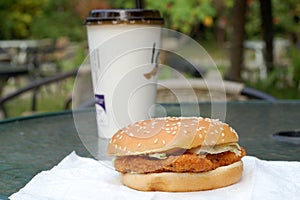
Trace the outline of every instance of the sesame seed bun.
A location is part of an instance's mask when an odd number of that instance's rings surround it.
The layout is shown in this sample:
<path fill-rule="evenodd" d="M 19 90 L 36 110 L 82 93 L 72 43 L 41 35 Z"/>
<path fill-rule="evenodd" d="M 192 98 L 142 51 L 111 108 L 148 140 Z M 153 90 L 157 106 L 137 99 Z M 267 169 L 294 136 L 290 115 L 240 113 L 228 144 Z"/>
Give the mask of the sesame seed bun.
<path fill-rule="evenodd" d="M 208 118 L 196 117 L 168 117 L 164 118 L 156 118 L 140 121 L 119 130 L 112 138 L 108 146 L 107 151 L 107 155 L 125 156 L 163 152 L 178 148 L 189 149 L 201 146 L 211 146 L 229 143 L 238 142 L 238 136 L 235 130 L 230 127 L 229 125 L 218 120 Z"/>
<path fill-rule="evenodd" d="M 122 184 L 134 189 L 142 191 L 154 191 L 177 192 L 185 192 L 194 191 L 209 190 L 227 186 L 231 185 L 237 182 L 241 179 L 243 169 L 243 165 L 242 161 L 239 161 L 227 166 L 223 166 L 211 171 L 200 173 L 174 173 L 170 172 L 154 173 L 143 174 L 133 173 L 127 173 L 121 174 L 121 180 Z"/>

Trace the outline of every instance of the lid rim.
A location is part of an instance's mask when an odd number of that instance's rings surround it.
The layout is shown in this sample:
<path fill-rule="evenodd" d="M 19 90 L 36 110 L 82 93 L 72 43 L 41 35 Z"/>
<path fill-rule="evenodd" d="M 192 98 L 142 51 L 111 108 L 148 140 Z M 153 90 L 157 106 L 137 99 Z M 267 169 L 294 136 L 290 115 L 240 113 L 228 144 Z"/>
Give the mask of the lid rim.
<path fill-rule="evenodd" d="M 91 10 L 89 16 L 85 19 L 84 24 L 86 25 L 90 23 L 104 22 L 111 21 L 117 21 L 118 23 L 122 22 L 133 21 L 133 20 L 138 21 L 154 21 L 155 23 L 159 22 L 162 24 L 164 23 L 164 19 L 160 16 L 160 14 L 158 10 L 137 9 L 94 9 L 96 10 Z"/>
<path fill-rule="evenodd" d="M 160 18 L 135 18 L 126 19 L 114 18 L 107 18 L 103 19 L 93 18 L 88 18 L 84 21 L 88 22 L 91 21 L 95 22 L 96 21 L 124 21 L 137 20 L 144 21 L 148 20 L 159 21 L 164 21 L 164 19 Z"/>

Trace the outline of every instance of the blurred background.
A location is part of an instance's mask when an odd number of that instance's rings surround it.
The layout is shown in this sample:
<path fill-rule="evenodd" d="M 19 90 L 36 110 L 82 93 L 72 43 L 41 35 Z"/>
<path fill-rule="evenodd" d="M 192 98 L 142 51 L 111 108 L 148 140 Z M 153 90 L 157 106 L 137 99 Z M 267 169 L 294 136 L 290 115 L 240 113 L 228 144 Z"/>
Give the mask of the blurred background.
<path fill-rule="evenodd" d="M 175 0 L 155 1 L 145 0 L 143 6 L 148 9 L 158 9 L 166 21 L 164 27 L 181 32 L 189 36 L 201 44 L 212 57 L 225 80 L 236 81 L 265 92 L 279 99 L 300 99 L 300 45 L 299 41 L 300 31 L 300 0 L 242 0 L 238 1 L 230 0 Z M 40 112 L 58 111 L 70 108 L 71 97 L 76 70 L 88 54 L 86 32 L 83 22 L 91 9 L 126 8 L 134 8 L 136 1 L 114 0 L 10 0 L 0 2 L 0 74 L 0 99 L 2 111 L 0 118 L 13 117 Z M 175 66 L 188 78 L 198 77 L 210 72 L 208 67 L 199 75 L 199 71 L 186 67 L 184 63 L 173 61 Z M 171 76 L 168 72 L 161 71 L 160 78 L 165 78 Z M 51 83 L 44 86 L 36 86 L 43 81 L 50 81 Z M 20 67 L 26 67 L 25 71 L 20 71 Z M 193 53 L 193 48 L 185 50 Z M 24 88 L 29 91 L 23 93 Z M 57 75 L 63 76 L 56 79 Z M 1 68 L 6 70 L 1 72 Z M 19 69 L 12 72 L 15 68 Z"/>

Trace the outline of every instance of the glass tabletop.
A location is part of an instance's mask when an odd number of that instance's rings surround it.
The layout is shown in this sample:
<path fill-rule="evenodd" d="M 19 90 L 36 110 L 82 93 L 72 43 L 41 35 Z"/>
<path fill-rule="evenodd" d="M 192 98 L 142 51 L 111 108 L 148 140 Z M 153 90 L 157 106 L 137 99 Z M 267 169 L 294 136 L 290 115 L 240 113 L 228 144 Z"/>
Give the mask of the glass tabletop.
<path fill-rule="evenodd" d="M 97 135 L 94 109 L 89 109 L 78 112 L 74 115 L 69 111 L 57 113 L 44 114 L 35 116 L 18 118 L 0 121 L 0 199 L 13 193 L 21 188 L 35 175 L 41 171 L 50 169 L 62 160 L 67 155 L 74 151 L 81 156 L 100 158 L 105 155 L 104 151 L 107 141 L 99 141 Z M 273 138 L 273 134 L 282 131 L 295 130 L 300 128 L 300 101 L 281 101 L 272 103 L 261 101 L 248 101 L 244 102 L 230 102 L 226 104 L 226 110 L 225 121 L 231 125 L 239 134 L 240 140 L 240 145 L 244 147 L 249 155 L 257 157 L 261 159 L 270 160 L 300 161 L 300 145 L 278 141 Z M 192 116 L 199 115 L 210 118 L 213 111 L 213 104 L 209 103 L 185 104 L 161 104 L 158 108 L 156 116 Z M 214 106 L 225 106 L 221 102 Z M 86 133 L 81 133 L 83 129 Z"/>

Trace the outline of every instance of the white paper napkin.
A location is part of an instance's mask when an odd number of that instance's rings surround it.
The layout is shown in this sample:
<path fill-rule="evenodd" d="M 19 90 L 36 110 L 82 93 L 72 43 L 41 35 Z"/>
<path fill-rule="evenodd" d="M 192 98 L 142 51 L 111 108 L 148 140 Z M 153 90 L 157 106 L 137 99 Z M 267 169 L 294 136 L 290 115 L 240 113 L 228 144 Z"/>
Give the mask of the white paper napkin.
<path fill-rule="evenodd" d="M 22 189 L 8 198 L 14 200 L 64 200 L 80 200 L 84 199 L 95 200 L 101 199 L 122 200 L 163 200 L 167 199 L 178 200 L 190 200 L 195 199 L 200 200 L 208 199 L 212 200 L 219 199 L 228 199 L 232 200 L 249 199 L 262 199 L 267 200 L 282 199 L 295 200 L 300 198 L 300 162 L 266 161 L 249 156 L 243 157 L 244 167 L 244 171 L 241 181 L 231 186 L 214 190 L 197 192 L 176 193 L 160 192 L 143 192 L 134 190 L 124 186 L 119 181 L 119 174 L 112 169 L 93 159 L 80 157 L 73 152 L 62 160 L 59 164 L 48 171 L 44 171 L 38 174 Z"/>

